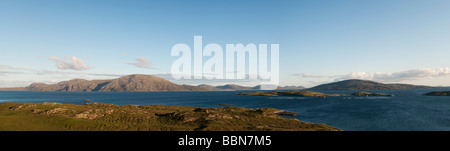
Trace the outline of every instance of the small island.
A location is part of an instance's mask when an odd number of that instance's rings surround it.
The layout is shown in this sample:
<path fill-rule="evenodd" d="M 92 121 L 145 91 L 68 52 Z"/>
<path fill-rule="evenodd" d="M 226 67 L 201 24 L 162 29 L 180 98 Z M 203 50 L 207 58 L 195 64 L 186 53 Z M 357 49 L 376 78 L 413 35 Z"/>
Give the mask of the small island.
<path fill-rule="evenodd" d="M 340 129 L 324 124 L 319 124 L 303 122 L 293 118 L 283 117 L 281 116 L 295 116 L 296 113 L 270 108 L 264 108 L 252 109 L 236 107 L 208 108 L 204 108 L 185 106 L 151 105 L 118 105 L 99 103 L 87 103 L 84 105 L 64 104 L 47 102 L 41 103 L 20 103 L 8 102 L 6 103 L 0 103 L 0 131 L 341 131 Z"/>
<path fill-rule="evenodd" d="M 450 96 L 450 91 L 433 91 L 435 92 L 430 92 L 422 95 L 431 96 Z"/>
<path fill-rule="evenodd" d="M 245 92 L 237 93 L 237 95 L 244 95 L 263 96 L 290 96 L 309 97 L 323 97 L 342 96 L 382 96 L 391 97 L 395 95 L 382 94 L 380 93 L 360 92 L 359 92 L 351 94 L 327 94 L 318 92 L 306 91 L 275 91 L 267 92 L 263 91 L 259 91 L 257 92 Z"/>
<path fill-rule="evenodd" d="M 355 96 L 379 96 L 392 97 L 396 95 L 391 95 L 379 93 L 362 92 L 357 92 L 350 95 Z"/>

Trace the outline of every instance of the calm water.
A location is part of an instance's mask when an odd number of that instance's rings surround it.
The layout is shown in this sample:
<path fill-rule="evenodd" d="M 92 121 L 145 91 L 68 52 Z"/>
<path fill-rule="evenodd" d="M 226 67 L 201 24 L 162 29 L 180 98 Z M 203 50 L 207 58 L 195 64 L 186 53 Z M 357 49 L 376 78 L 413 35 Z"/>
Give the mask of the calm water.
<path fill-rule="evenodd" d="M 437 90 L 435 89 L 421 90 L 401 90 L 379 91 L 369 91 L 388 94 L 405 95 L 396 97 L 335 97 L 321 98 L 287 97 L 247 96 L 233 95 L 237 92 L 0 92 L 0 102 L 53 102 L 77 104 L 86 104 L 82 101 L 89 98 L 93 102 L 109 103 L 120 105 L 130 104 L 141 105 L 161 104 L 164 105 L 179 105 L 186 106 L 203 105 L 206 107 L 222 107 L 218 104 L 231 104 L 234 106 L 251 108 L 270 107 L 299 113 L 295 118 L 305 122 L 324 123 L 347 131 L 360 130 L 368 130 L 372 131 L 385 130 L 391 131 L 404 130 L 419 130 L 434 131 L 439 130 L 450 131 L 450 97 L 440 96 L 424 96 L 421 94 Z M 319 91 L 326 93 L 352 93 L 357 91 Z M 450 90 L 450 88 L 442 88 L 438 90 Z"/>

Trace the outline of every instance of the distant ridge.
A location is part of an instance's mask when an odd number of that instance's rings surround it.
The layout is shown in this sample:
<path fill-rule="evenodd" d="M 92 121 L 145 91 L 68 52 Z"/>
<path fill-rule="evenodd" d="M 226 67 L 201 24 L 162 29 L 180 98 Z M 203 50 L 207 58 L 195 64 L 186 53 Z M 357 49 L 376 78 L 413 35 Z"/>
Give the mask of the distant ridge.
<path fill-rule="evenodd" d="M 159 77 L 151 75 L 136 74 L 132 75 L 129 75 L 114 79 L 108 80 L 95 80 L 75 79 L 67 81 L 60 82 L 56 84 L 34 83 L 26 87 L 10 88 L 0 88 L 0 91 L 44 91 L 48 92 L 57 91 L 77 91 L 75 92 L 83 91 L 87 92 L 91 91 L 108 92 L 145 92 L 168 91 L 225 91 L 248 90 L 260 90 L 260 86 L 249 87 L 232 84 L 230 84 L 219 86 L 213 86 L 204 84 L 196 86 L 186 85 L 179 85 Z M 298 86 L 287 86 L 285 87 L 278 87 L 278 90 L 293 90 L 304 89 L 304 87 Z"/>
<path fill-rule="evenodd" d="M 0 91 L 28 91 L 30 90 L 24 87 L 11 87 L 9 88 L 0 88 Z"/>
<path fill-rule="evenodd" d="M 261 88 L 261 86 L 259 85 L 253 87 L 249 87 L 232 84 L 228 84 L 219 86 L 214 86 L 202 84 L 198 86 L 201 87 L 216 91 L 228 91 L 245 90 L 260 90 Z M 288 86 L 280 87 L 280 86 L 275 90 L 298 90 L 305 89 L 304 87 L 300 86 Z"/>
<path fill-rule="evenodd" d="M 136 75 L 130 75 L 110 80 L 94 80 L 90 81 L 82 79 L 76 79 L 68 81 L 64 81 L 56 84 L 52 84 L 34 83 L 25 88 L 30 91 L 86 91 L 115 92 L 141 92 L 164 91 L 208 91 L 209 89 L 204 88 L 195 86 L 183 85 L 178 85 L 173 83 L 169 81 L 156 76 L 150 75 L 134 74 Z"/>
<path fill-rule="evenodd" d="M 351 80 L 346 80 L 332 83 L 324 84 L 308 89 L 311 90 L 388 90 L 407 89 L 421 89 L 432 88 L 434 87 L 417 85 L 403 84 L 385 84 L 367 80 L 349 79 Z"/>
<path fill-rule="evenodd" d="M 228 85 L 218 86 L 216 88 L 224 90 L 254 90 L 253 87 L 248 87 L 232 84 L 226 84 Z"/>

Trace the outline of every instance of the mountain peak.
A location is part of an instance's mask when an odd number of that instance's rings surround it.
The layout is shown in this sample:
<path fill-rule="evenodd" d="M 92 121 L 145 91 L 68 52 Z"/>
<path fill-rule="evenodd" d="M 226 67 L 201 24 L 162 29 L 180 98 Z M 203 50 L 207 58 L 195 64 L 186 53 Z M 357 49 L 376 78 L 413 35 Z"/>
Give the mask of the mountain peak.
<path fill-rule="evenodd" d="M 424 86 L 419 86 L 407 84 L 385 84 L 373 81 L 357 79 L 348 79 L 350 80 L 346 80 L 325 84 L 323 84 L 309 89 L 312 90 L 386 90 L 405 89 L 415 89 L 430 88 L 432 87 Z"/>

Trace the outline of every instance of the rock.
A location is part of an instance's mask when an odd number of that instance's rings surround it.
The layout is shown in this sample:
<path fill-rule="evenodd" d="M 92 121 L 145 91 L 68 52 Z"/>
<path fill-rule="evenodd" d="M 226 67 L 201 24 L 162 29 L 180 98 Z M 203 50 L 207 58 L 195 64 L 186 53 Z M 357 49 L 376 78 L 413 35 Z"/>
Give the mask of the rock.
<path fill-rule="evenodd" d="M 275 114 L 281 116 L 294 116 L 298 113 L 285 111 L 284 110 L 281 110 L 273 112 Z"/>
<path fill-rule="evenodd" d="M 54 108 L 56 109 L 49 110 L 45 113 L 48 114 L 57 114 L 64 111 L 67 111 L 67 109 L 63 108 Z"/>
<path fill-rule="evenodd" d="M 185 118 L 183 121 L 183 123 L 191 122 L 197 120 L 197 118 L 191 117 L 189 118 Z"/>
<path fill-rule="evenodd" d="M 194 112 L 207 112 L 207 110 L 202 108 L 198 108 L 194 109 Z"/>
<path fill-rule="evenodd" d="M 43 105 L 47 105 L 52 106 L 59 105 L 63 105 L 61 103 L 49 102 L 45 102 L 43 103 L 41 104 Z"/>
<path fill-rule="evenodd" d="M 80 113 L 75 115 L 75 118 L 86 119 L 92 119 L 90 120 L 95 119 L 101 117 L 101 115 L 100 114 L 92 113 L 92 110 L 87 110 L 89 111 L 84 111 Z"/>

